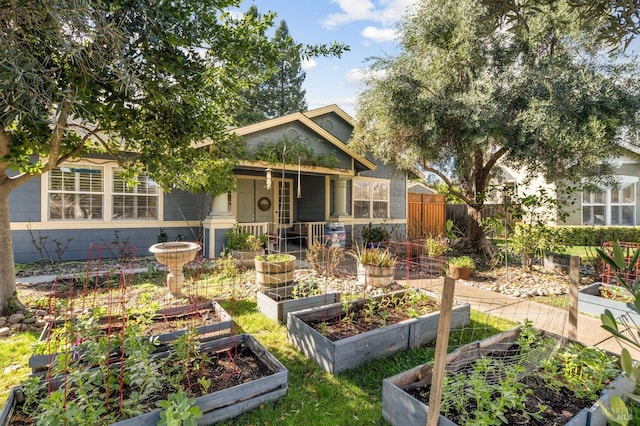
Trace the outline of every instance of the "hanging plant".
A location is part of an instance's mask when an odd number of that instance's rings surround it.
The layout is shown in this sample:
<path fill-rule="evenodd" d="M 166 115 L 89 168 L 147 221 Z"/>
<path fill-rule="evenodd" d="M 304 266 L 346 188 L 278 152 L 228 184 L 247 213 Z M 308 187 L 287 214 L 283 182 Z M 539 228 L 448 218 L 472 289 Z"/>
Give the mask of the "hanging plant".
<path fill-rule="evenodd" d="M 284 161 L 285 164 L 300 164 L 306 166 L 316 167 L 337 168 L 338 161 L 334 154 L 319 154 L 309 147 L 310 141 L 291 140 L 286 137 L 276 141 L 265 141 L 252 152 L 253 159 L 275 164 L 280 164 Z"/>

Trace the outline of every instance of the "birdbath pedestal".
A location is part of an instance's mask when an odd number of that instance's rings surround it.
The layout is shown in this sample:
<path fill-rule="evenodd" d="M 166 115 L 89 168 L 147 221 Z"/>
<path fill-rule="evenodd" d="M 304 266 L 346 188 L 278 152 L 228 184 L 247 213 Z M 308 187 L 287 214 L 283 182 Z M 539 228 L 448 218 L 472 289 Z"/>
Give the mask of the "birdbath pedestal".
<path fill-rule="evenodd" d="M 178 241 L 174 242 L 165 242 L 152 245 L 149 249 L 160 263 L 166 266 L 168 270 L 167 283 L 170 292 L 172 296 L 176 297 L 180 296 L 184 281 L 184 277 L 182 269 L 184 265 L 194 259 L 197 253 L 201 248 L 200 244 L 193 242 L 187 242 Z"/>

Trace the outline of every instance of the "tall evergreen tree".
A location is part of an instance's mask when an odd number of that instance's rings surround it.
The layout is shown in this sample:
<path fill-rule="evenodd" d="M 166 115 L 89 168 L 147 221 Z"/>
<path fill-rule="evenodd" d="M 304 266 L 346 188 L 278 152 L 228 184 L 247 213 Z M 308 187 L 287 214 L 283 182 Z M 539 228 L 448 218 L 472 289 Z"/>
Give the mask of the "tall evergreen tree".
<path fill-rule="evenodd" d="M 286 22 L 282 20 L 276 30 L 272 42 L 276 47 L 279 53 L 273 72 L 268 79 L 258 85 L 248 87 L 243 94 L 246 107 L 235 115 L 236 125 L 246 125 L 289 114 L 294 112 L 306 110 L 307 106 L 305 96 L 306 92 L 301 87 L 307 74 L 302 70 L 301 63 L 302 54 L 301 45 L 295 43 L 290 35 Z M 255 5 L 251 7 L 246 14 L 258 18 L 259 14 Z"/>

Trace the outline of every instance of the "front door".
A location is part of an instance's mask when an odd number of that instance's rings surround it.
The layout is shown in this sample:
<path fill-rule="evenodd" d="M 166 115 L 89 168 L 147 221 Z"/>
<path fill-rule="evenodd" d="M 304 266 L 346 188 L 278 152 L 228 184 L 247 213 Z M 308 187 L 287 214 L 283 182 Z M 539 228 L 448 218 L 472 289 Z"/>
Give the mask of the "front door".
<path fill-rule="evenodd" d="M 265 184 L 264 179 L 252 179 L 239 178 L 237 181 L 237 201 L 236 218 L 239 223 L 271 222 L 274 214 L 274 208 L 272 191 L 265 188 Z"/>

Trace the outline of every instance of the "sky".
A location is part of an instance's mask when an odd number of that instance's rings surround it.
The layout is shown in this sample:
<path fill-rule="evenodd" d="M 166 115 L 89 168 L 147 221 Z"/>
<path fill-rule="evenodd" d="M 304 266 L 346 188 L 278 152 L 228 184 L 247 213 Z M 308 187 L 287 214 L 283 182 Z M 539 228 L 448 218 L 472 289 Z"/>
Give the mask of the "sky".
<path fill-rule="evenodd" d="M 335 41 L 350 45 L 350 51 L 344 53 L 341 58 L 332 58 L 318 57 L 302 64 L 306 77 L 303 87 L 306 91 L 306 98 L 309 109 L 335 104 L 354 117 L 357 94 L 362 90 L 362 71 L 368 69 L 371 63 L 367 58 L 376 57 L 395 56 L 398 52 L 398 46 L 396 42 L 396 25 L 405 13 L 408 6 L 417 0 L 243 0 L 239 11 L 245 13 L 254 3 L 261 14 L 271 11 L 276 13 L 275 28 L 281 20 L 285 20 L 291 36 L 297 42 L 305 44 L 329 44 Z"/>

